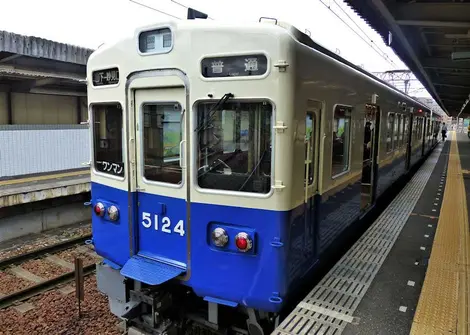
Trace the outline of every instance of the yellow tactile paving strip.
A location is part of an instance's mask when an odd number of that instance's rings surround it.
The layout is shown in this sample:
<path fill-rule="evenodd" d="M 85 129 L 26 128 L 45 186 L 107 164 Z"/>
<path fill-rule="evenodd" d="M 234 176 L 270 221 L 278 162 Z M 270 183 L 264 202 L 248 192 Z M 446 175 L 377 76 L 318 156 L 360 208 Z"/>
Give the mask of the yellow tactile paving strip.
<path fill-rule="evenodd" d="M 469 235 L 467 206 L 465 189 L 457 142 L 455 133 L 453 133 L 451 143 L 444 196 L 428 268 L 413 322 L 411 334 L 470 334 L 468 325 L 469 319 L 469 262 L 470 240 Z"/>
<path fill-rule="evenodd" d="M 13 185 L 24 183 L 39 181 L 50 180 L 61 178 L 77 176 L 81 175 L 85 175 L 89 173 L 89 171 L 85 170 L 79 170 L 81 171 L 76 171 L 60 173 L 56 174 L 50 174 L 39 176 L 23 178 L 19 179 L 15 179 L 0 181 L 0 186 Z"/>

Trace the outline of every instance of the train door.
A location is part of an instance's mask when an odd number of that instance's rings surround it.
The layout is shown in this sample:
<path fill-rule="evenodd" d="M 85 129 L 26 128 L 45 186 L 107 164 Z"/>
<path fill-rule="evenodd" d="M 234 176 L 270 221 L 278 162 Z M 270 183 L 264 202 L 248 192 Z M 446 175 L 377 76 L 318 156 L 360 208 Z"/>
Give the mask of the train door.
<path fill-rule="evenodd" d="M 378 106 L 367 104 L 366 106 L 364 122 L 364 133 L 363 156 L 362 181 L 361 184 L 361 210 L 365 209 L 371 205 L 375 201 L 376 173 L 376 167 L 378 151 L 378 140 L 379 136 L 378 117 L 379 119 Z"/>
<path fill-rule="evenodd" d="M 315 197 L 318 192 L 319 179 L 318 176 L 319 160 L 320 154 L 318 149 L 320 140 L 320 121 L 322 105 L 319 101 L 308 100 L 308 107 L 305 115 L 306 119 L 305 146 L 305 163 L 304 186 L 305 220 L 305 250 L 311 250 L 314 254 L 316 251 L 316 247 L 317 227 L 318 223 L 315 217 L 316 210 L 315 201 Z M 315 244 L 310 247 L 310 242 Z"/>
<path fill-rule="evenodd" d="M 130 156 L 131 164 L 135 164 L 135 181 L 136 185 L 135 204 L 134 240 L 135 245 L 134 256 L 126 263 L 121 272 L 125 276 L 153 285 L 161 284 L 184 273 L 188 262 L 188 245 L 187 241 L 189 234 L 187 230 L 189 197 L 187 189 L 188 181 L 184 150 L 186 142 L 185 125 L 186 91 L 180 78 L 172 77 L 181 82 L 180 86 L 145 89 L 137 89 L 134 93 L 135 123 L 135 154 Z"/>

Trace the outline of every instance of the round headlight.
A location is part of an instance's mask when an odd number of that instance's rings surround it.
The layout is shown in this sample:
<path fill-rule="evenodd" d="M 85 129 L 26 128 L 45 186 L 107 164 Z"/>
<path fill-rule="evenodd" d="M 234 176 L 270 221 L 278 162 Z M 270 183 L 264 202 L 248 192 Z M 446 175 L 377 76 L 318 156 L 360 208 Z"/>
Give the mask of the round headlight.
<path fill-rule="evenodd" d="M 117 221 L 119 217 L 119 212 L 118 208 L 114 205 L 113 205 L 108 208 L 108 215 L 111 221 Z"/>
<path fill-rule="evenodd" d="M 228 242 L 228 236 L 225 230 L 224 229 L 219 227 L 219 228 L 214 229 L 214 230 L 212 233 L 212 240 L 215 246 L 216 245 L 218 247 L 224 247 Z"/>

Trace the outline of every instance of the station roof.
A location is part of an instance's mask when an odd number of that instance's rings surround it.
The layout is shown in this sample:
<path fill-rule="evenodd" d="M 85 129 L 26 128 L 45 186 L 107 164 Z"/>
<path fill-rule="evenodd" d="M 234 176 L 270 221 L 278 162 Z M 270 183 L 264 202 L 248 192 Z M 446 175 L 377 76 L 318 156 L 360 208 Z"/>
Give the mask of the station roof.
<path fill-rule="evenodd" d="M 93 50 L 72 45 L 53 41 L 37 37 L 21 35 L 0 30 L 0 91 L 24 92 L 65 95 L 86 95 L 86 67 L 87 61 Z"/>
<path fill-rule="evenodd" d="M 435 0 L 344 0 L 347 4 L 375 30 L 380 34 L 386 44 L 390 46 L 401 59 L 414 73 L 441 107 L 448 115 L 456 117 L 462 111 L 462 115 L 470 115 L 470 0 L 451 1 Z"/>

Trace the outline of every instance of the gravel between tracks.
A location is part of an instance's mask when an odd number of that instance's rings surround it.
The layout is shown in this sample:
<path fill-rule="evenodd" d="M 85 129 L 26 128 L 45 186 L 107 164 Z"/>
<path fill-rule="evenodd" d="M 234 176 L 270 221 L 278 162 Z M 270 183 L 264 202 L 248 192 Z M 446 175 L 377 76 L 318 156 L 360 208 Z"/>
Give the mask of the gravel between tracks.
<path fill-rule="evenodd" d="M 2 270 L 4 271 L 0 271 L 0 292 L 4 295 L 11 294 L 9 293 L 15 292 L 30 286 L 34 285 L 34 283 L 25 280 L 21 278 L 19 278 L 12 274 L 7 272 L 8 271 Z"/>
<path fill-rule="evenodd" d="M 33 251 L 78 237 L 87 235 L 91 233 L 91 229 L 90 224 L 83 224 L 83 225 L 58 229 L 42 234 L 38 234 L 33 237 L 25 237 L 16 239 L 7 243 L 0 244 L 0 261 L 14 256 Z"/>
<path fill-rule="evenodd" d="M 83 266 L 85 266 L 93 264 L 99 261 L 100 258 L 96 255 L 96 257 L 94 257 L 86 253 L 80 251 L 76 249 L 69 249 L 54 254 L 56 255 L 56 256 L 74 265 L 74 261 L 75 257 L 80 257 L 83 261 Z M 89 250 L 93 251 L 92 249 Z"/>
<path fill-rule="evenodd" d="M 78 313 L 78 308 L 74 292 L 65 295 L 56 290 L 49 291 L 28 301 L 34 305 L 35 308 L 23 314 L 17 311 L 12 306 L 5 310 L 0 310 L 0 335 L 37 335 L 41 334 L 62 335 L 99 335 L 103 334 L 116 335 L 121 334 L 118 327 L 119 319 L 110 313 L 107 298 L 97 291 L 96 284 L 96 280 L 94 274 L 85 278 L 85 300 L 81 303 L 82 316 L 79 320 Z"/>
<path fill-rule="evenodd" d="M 49 262 L 43 259 L 34 259 L 20 264 L 21 268 L 22 268 L 34 274 L 35 275 L 45 279 L 52 279 L 71 271 L 68 269 L 60 266 Z"/>

